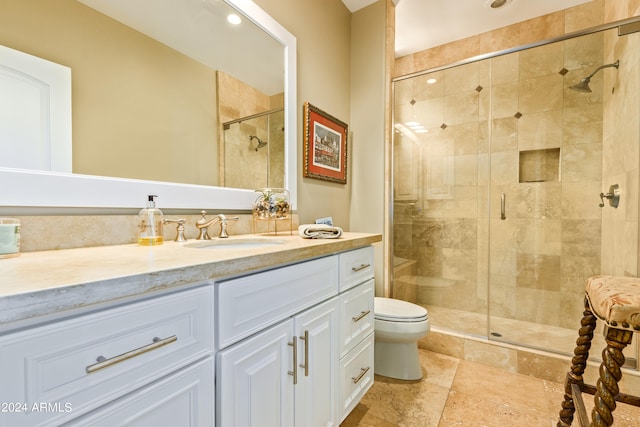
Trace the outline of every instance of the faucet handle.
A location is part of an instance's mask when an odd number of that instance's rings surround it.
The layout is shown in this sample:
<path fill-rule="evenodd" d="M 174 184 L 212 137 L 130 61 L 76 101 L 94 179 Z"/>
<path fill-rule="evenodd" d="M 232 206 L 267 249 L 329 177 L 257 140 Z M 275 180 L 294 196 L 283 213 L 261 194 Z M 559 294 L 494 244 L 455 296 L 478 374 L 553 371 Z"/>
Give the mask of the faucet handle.
<path fill-rule="evenodd" d="M 222 238 L 227 238 L 229 237 L 227 229 L 227 221 L 231 220 L 234 221 L 240 220 L 238 216 L 232 217 L 226 217 L 225 215 L 219 214 L 220 220 L 220 233 L 219 237 Z"/>
<path fill-rule="evenodd" d="M 184 242 L 188 239 L 185 238 L 184 232 L 185 228 L 184 225 L 186 221 L 186 220 L 181 218 L 181 219 L 174 220 L 168 219 L 164 219 L 164 224 L 174 223 L 177 224 L 176 235 L 176 239 L 175 237 L 174 241 L 179 242 Z"/>

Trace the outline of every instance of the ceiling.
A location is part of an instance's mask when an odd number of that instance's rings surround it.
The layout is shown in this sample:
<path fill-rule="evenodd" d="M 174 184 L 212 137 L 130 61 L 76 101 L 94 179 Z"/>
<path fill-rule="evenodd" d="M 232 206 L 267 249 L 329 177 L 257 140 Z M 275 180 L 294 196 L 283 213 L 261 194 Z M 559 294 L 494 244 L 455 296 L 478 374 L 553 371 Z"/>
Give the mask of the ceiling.
<path fill-rule="evenodd" d="M 396 57 L 400 57 L 432 47 L 471 36 L 581 4 L 594 0 L 508 0 L 504 6 L 498 9 L 492 9 L 489 5 L 492 0 L 393 0 L 396 5 Z M 378 0 L 342 0 L 350 11 L 354 12 L 373 3 Z"/>

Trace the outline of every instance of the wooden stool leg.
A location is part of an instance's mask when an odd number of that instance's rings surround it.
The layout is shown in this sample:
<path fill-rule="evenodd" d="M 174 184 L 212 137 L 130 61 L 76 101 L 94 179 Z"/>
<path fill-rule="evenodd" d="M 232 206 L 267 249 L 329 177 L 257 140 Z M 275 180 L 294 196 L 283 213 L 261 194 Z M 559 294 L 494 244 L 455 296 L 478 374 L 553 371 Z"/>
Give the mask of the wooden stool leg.
<path fill-rule="evenodd" d="M 570 427 L 574 417 L 575 409 L 571 388 L 572 384 L 576 384 L 580 387 L 584 384 L 583 379 L 583 375 L 586 367 L 594 331 L 596 326 L 596 318 L 591 311 L 589 307 L 588 301 L 585 296 L 584 303 L 585 307 L 581 324 L 572 362 L 571 370 L 567 375 L 565 381 L 564 398 L 558 420 L 557 427 Z"/>
<path fill-rule="evenodd" d="M 619 392 L 618 382 L 622 376 L 621 368 L 625 362 L 625 358 L 622 351 L 631 341 L 634 332 L 609 327 L 606 331 L 606 338 L 607 346 L 603 351 L 602 356 L 603 360 L 600 366 L 600 377 L 597 383 L 597 391 L 594 397 L 595 408 L 592 411 L 592 416 L 591 427 L 610 427 L 613 423 L 613 417 L 612 413 L 616 407 L 615 399 Z"/>

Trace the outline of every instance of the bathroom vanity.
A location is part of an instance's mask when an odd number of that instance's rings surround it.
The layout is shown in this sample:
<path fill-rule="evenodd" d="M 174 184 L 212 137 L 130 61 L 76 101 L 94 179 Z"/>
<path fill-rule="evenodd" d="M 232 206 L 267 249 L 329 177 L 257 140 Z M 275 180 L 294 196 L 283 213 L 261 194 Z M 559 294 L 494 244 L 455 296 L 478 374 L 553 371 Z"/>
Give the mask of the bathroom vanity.
<path fill-rule="evenodd" d="M 280 426 L 339 425 L 373 383 L 373 243 L 380 241 L 380 234 L 346 233 L 336 240 L 308 240 L 295 236 L 277 237 L 277 243 L 197 247 L 172 242 L 154 247 L 127 245 L 27 253 L 0 263 L 0 369 L 3 382 L 0 393 L 0 426 L 67 425 L 160 425 L 241 426 L 254 424 Z"/>

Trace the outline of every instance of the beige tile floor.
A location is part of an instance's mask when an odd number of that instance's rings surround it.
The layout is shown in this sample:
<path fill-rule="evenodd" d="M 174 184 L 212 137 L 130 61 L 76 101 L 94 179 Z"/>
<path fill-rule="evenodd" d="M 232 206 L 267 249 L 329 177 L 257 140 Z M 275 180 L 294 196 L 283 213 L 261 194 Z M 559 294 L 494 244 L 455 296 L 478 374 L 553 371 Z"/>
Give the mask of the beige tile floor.
<path fill-rule="evenodd" d="M 392 427 L 396 426 L 417 427 L 481 426 L 492 427 L 512 426 L 535 427 L 555 426 L 563 393 L 563 385 L 519 374 L 511 373 L 481 364 L 420 349 L 421 363 L 425 374 L 422 380 L 414 382 L 400 381 L 376 376 L 374 384 L 361 402 L 340 427 Z M 614 427 L 640 427 L 640 408 L 619 404 L 614 413 Z M 592 396 L 584 395 L 588 412 L 593 407 Z"/>

